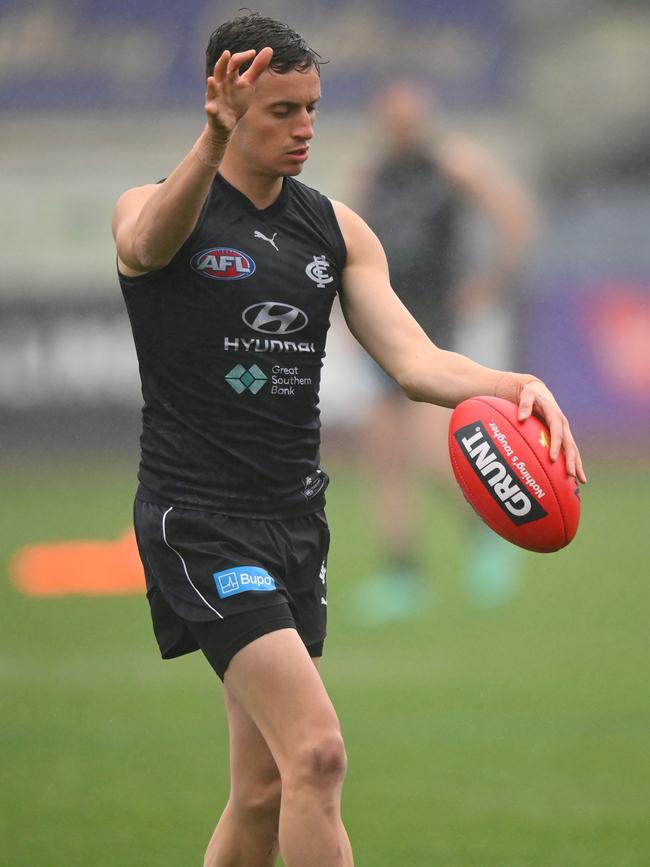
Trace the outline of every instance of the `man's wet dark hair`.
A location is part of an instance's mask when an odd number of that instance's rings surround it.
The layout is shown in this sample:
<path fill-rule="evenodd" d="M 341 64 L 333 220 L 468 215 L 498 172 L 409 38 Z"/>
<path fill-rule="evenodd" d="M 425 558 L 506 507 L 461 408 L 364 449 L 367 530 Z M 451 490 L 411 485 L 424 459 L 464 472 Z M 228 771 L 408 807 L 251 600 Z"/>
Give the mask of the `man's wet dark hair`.
<path fill-rule="evenodd" d="M 211 34 L 206 51 L 206 77 L 212 75 L 215 64 L 225 50 L 234 53 L 254 49 L 258 52 L 269 45 L 273 50 L 273 57 L 269 68 L 278 73 L 285 73 L 291 70 L 304 71 L 313 67 L 320 74 L 321 59 L 319 54 L 309 47 L 304 39 L 283 22 L 262 16 L 258 13 L 250 13 L 238 17 L 222 24 Z M 240 73 L 245 71 L 252 61 L 240 67 Z"/>

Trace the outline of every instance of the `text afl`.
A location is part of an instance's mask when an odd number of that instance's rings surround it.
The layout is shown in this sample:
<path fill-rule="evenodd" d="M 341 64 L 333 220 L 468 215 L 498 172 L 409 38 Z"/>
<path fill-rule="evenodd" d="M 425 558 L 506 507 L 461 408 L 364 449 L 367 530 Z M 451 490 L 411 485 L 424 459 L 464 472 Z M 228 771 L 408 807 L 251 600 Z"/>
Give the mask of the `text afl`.
<path fill-rule="evenodd" d="M 203 276 L 213 279 L 222 280 L 238 280 L 251 276 L 256 270 L 255 262 L 250 256 L 243 252 L 235 249 L 224 247 L 217 247 L 204 250 L 197 253 L 191 258 L 190 263 L 192 269 Z"/>

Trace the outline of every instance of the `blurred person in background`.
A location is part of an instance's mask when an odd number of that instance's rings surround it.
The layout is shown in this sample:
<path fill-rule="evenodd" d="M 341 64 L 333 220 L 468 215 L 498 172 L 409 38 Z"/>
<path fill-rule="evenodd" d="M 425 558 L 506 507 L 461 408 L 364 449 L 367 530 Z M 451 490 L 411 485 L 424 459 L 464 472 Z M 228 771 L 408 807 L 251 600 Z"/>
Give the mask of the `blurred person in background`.
<path fill-rule="evenodd" d="M 393 82 L 377 95 L 374 106 L 382 151 L 378 163 L 369 170 L 360 210 L 385 247 L 393 288 L 432 341 L 440 347 L 459 351 L 488 366 L 507 369 L 513 366 L 513 313 L 516 306 L 516 279 L 535 232 L 535 211 L 528 193 L 481 143 L 444 130 L 433 94 L 408 81 Z M 413 404 L 390 378 L 376 367 L 378 392 L 362 430 L 364 463 L 369 474 L 370 513 L 374 516 L 381 571 L 358 585 L 357 613 L 370 624 L 416 616 L 434 597 L 422 561 L 423 518 L 418 481 L 423 475 L 447 495 L 453 481 L 447 450 L 447 429 L 451 411 L 438 406 Z M 464 573 L 465 589 L 473 600 L 486 605 L 506 602 L 515 590 L 517 550 L 476 521 L 470 535 Z M 469 253 L 467 218 L 480 218 L 490 237 L 478 256 Z"/>
<path fill-rule="evenodd" d="M 353 867 L 352 851 L 339 811 L 347 761 L 339 720 L 318 671 L 326 634 L 328 529 L 324 508 L 328 477 L 320 466 L 318 389 L 332 304 L 338 292 L 348 327 L 363 346 L 412 399 L 453 406 L 469 396 L 490 393 L 515 402 L 522 420 L 535 410 L 551 427 L 551 460 L 565 448 L 568 472 L 584 480 L 579 454 L 568 423 L 548 388 L 533 375 L 490 369 L 433 345 L 392 291 L 382 245 L 358 214 L 296 180 L 308 157 L 320 93 L 319 57 L 289 26 L 253 13 L 222 24 L 210 37 L 206 59 L 205 129 L 164 181 L 130 189 L 118 199 L 113 220 L 120 283 L 130 317 L 139 363 L 144 404 L 135 524 L 155 633 L 163 658 L 201 650 L 223 683 L 230 738 L 231 792 L 205 854 L 204 867 L 273 867 L 280 851 L 286 867 Z M 194 732 L 189 741 L 207 742 Z"/>

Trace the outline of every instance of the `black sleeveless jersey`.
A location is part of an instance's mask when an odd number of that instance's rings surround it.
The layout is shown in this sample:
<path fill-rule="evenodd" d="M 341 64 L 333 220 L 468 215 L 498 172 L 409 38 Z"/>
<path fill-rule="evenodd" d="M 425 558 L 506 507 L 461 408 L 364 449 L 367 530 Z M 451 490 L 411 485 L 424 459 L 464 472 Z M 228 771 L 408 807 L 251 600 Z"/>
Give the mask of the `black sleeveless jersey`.
<path fill-rule="evenodd" d="M 319 467 L 320 425 L 318 391 L 332 304 L 339 287 L 347 250 L 331 204 L 323 195 L 288 177 L 277 200 L 268 208 L 260 210 L 245 196 L 217 174 L 193 232 L 166 268 L 133 278 L 119 276 L 134 336 L 144 397 L 138 496 L 148 501 L 177 504 L 226 514 L 282 518 L 322 509 L 328 477 Z"/>
<path fill-rule="evenodd" d="M 416 319 L 433 340 L 445 345 L 452 322 L 450 295 L 457 276 L 458 258 L 460 203 L 457 193 L 428 153 L 415 152 L 398 158 L 389 157 L 377 167 L 372 178 L 364 215 L 382 242 L 387 256 L 393 288 Z"/>

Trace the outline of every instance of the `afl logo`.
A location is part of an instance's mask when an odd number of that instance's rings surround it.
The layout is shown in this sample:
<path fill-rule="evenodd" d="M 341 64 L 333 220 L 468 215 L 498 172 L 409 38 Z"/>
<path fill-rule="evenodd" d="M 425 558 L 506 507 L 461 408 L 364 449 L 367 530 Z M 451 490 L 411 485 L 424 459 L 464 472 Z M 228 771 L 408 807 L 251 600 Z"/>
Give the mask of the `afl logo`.
<path fill-rule="evenodd" d="M 253 330 L 266 334 L 288 334 L 302 330 L 308 324 L 308 317 L 301 309 L 284 303 L 268 301 L 252 305 L 245 309 L 242 314 L 243 321 Z"/>
<path fill-rule="evenodd" d="M 238 280 L 251 276 L 256 269 L 253 259 L 245 253 L 235 249 L 218 247 L 204 250 L 195 254 L 190 261 L 192 269 L 203 276 L 219 280 Z"/>

